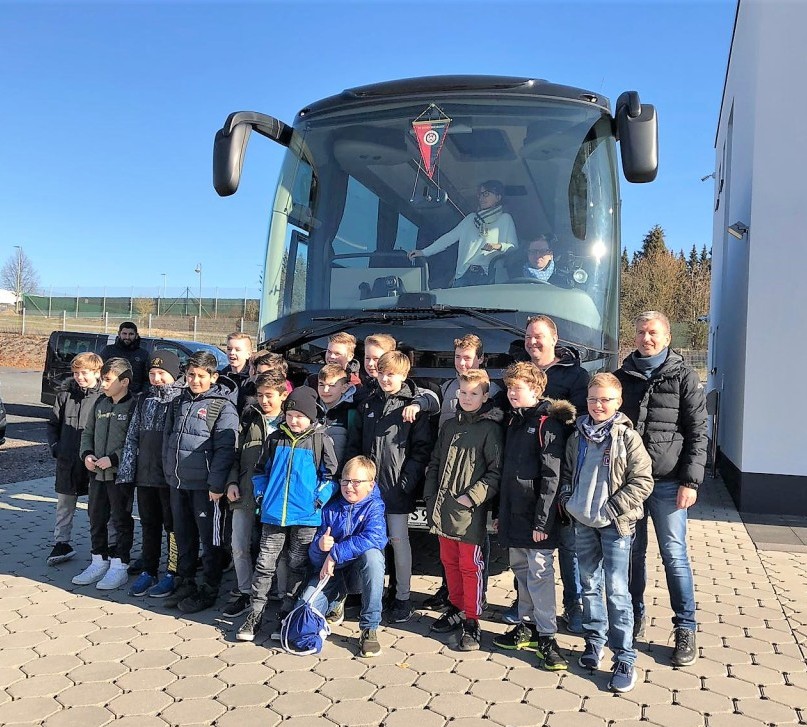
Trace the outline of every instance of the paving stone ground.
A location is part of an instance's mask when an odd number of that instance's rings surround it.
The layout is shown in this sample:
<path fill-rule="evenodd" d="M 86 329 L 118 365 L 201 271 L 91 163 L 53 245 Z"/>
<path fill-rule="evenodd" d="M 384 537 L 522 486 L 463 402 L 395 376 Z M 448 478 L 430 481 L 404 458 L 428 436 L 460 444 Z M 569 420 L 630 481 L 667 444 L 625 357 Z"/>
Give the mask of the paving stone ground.
<path fill-rule="evenodd" d="M 358 624 L 349 620 L 337 628 L 320 656 L 297 657 L 277 652 L 266 628 L 255 643 L 237 643 L 233 625 L 216 610 L 184 618 L 150 598 L 129 598 L 123 590 L 105 594 L 92 587 L 73 587 L 70 579 L 86 565 L 89 550 L 85 510 L 76 517 L 75 560 L 57 567 L 47 567 L 55 502 L 50 478 L 0 486 L 0 725 L 165 725 L 309 726 L 372 725 L 415 727 L 527 725 L 603 727 L 640 721 L 668 727 L 750 727 L 807 724 L 807 553 L 788 551 L 780 541 L 775 550 L 757 550 L 721 482 L 709 481 L 691 515 L 689 535 L 699 613 L 698 645 L 700 657 L 694 666 L 677 670 L 669 666 L 671 617 L 661 562 L 653 545 L 649 552 L 648 629 L 639 647 L 639 683 L 629 695 L 613 695 L 607 691 L 608 662 L 593 676 L 575 665 L 583 639 L 561 633 L 558 640 L 571 665 L 568 672 L 550 674 L 536 668 L 534 654 L 497 652 L 491 636 L 506 629 L 499 614 L 512 600 L 512 581 L 498 552 L 489 590 L 482 651 L 462 654 L 451 649 L 447 638 L 428 635 L 435 614 L 421 609 L 409 623 L 381 628 L 382 656 L 371 660 L 357 657 Z M 417 604 L 437 588 L 436 549 L 428 535 L 414 538 L 417 576 L 413 580 L 413 598 Z"/>

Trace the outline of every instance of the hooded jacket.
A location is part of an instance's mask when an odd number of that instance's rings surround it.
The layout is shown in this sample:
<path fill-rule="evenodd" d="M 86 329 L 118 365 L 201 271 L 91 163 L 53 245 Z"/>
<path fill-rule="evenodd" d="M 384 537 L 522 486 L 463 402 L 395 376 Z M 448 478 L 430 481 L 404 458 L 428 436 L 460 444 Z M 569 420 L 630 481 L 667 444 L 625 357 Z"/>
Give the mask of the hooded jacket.
<path fill-rule="evenodd" d="M 388 395 L 376 386 L 372 394 L 359 405 L 355 428 L 350 432 L 345 461 L 359 454 L 367 455 L 377 466 L 377 481 L 387 512 L 391 514 L 402 514 L 414 512 L 416 492 L 422 482 L 433 444 L 428 414 L 422 409 L 413 423 L 403 422 L 402 409 L 426 396 L 410 379 L 406 379 L 396 394 Z"/>
<path fill-rule="evenodd" d="M 637 368 L 634 362 L 635 351 L 625 359 L 621 368 L 615 372 L 623 387 L 621 411 L 627 415 L 642 438 L 653 465 L 654 480 L 675 480 L 695 489 L 703 482 L 706 462 L 707 440 L 707 416 L 704 392 L 697 373 L 685 363 L 680 354 L 670 349 L 666 361 L 647 379 Z"/>
<path fill-rule="evenodd" d="M 610 434 L 611 444 L 609 452 L 609 497 L 605 504 L 605 510 L 610 516 L 620 536 L 627 536 L 634 532 L 636 521 L 642 518 L 644 513 L 643 503 L 653 490 L 652 465 L 641 439 L 628 418 L 620 412 L 613 423 Z M 577 465 L 580 442 L 583 435 L 580 430 L 580 422 L 585 417 L 580 417 L 574 432 L 567 442 L 561 476 L 560 502 L 564 509 L 578 485 L 578 469 Z"/>
<path fill-rule="evenodd" d="M 322 514 L 322 521 L 309 548 L 309 558 L 313 569 L 319 571 L 329 553 L 319 549 L 319 540 L 328 528 L 335 542 L 330 552 L 337 569 L 343 568 L 370 549 L 377 549 L 383 552 L 387 542 L 387 533 L 384 504 L 378 488 L 374 487 L 365 499 L 357 503 L 348 503 L 340 494 L 324 507 Z"/>
<path fill-rule="evenodd" d="M 130 346 L 125 346 L 118 335 L 113 344 L 105 346 L 99 354 L 104 362 L 112 358 L 118 357 L 126 359 L 130 364 L 133 376 L 128 390 L 133 394 L 143 391 L 148 379 L 148 366 L 150 353 L 141 347 L 141 339 L 139 333 Z"/>
<path fill-rule="evenodd" d="M 576 411 L 583 412 L 587 411 L 586 401 L 589 378 L 589 372 L 581 366 L 578 355 L 572 349 L 563 347 L 555 347 L 555 357 L 559 360 L 543 370 L 547 377 L 547 384 L 543 395 L 549 399 L 569 401 L 574 407 Z"/>
<path fill-rule="evenodd" d="M 269 435 L 262 459 L 256 467 L 256 473 L 252 479 L 254 496 L 259 505 L 261 522 L 278 526 L 318 526 L 322 521 L 322 509 L 339 488 L 334 479 L 337 465 L 330 438 L 317 423 L 300 433 L 291 432 L 284 423 L 277 430 Z"/>
<path fill-rule="evenodd" d="M 238 429 L 238 417 L 232 399 L 235 392 L 235 385 L 222 375 L 205 393 L 194 395 L 188 388 L 168 407 L 163 442 L 163 468 L 168 485 L 180 489 L 205 490 L 222 495 L 235 457 L 236 434 Z M 221 400 L 219 413 L 210 430 L 207 418 L 207 409 L 214 400 Z"/>
<path fill-rule="evenodd" d="M 76 496 L 87 495 L 90 474 L 80 457 L 81 439 L 82 433 L 91 415 L 95 404 L 101 395 L 100 384 L 88 389 L 81 388 L 72 377 L 57 395 L 47 423 L 47 437 L 51 452 L 56 460 L 56 470 L 55 489 L 57 493 Z"/>
<path fill-rule="evenodd" d="M 331 437 L 338 466 L 339 473 L 346 462 L 345 457 L 350 429 L 354 427 L 357 416 L 356 410 L 357 406 L 354 401 L 356 387 L 351 383 L 337 402 L 328 408 L 319 397 L 317 402 L 321 413 L 318 420 L 323 426 L 326 433 Z"/>
<path fill-rule="evenodd" d="M 567 401 L 554 401 L 543 399 L 535 407 L 513 410 L 505 434 L 505 441 L 500 489 L 499 522 L 498 532 L 499 542 L 503 547 L 538 549 L 555 549 L 558 544 L 556 515 L 561 463 L 564 457 L 567 433 L 575 417 L 575 408 Z M 547 534 L 548 538 L 539 542 L 532 540 L 533 529 Z"/>
<path fill-rule="evenodd" d="M 237 454 L 230 471 L 227 483 L 228 487 L 233 484 L 239 488 L 240 498 L 234 502 L 228 502 L 231 510 L 242 509 L 254 512 L 256 507 L 253 490 L 252 478 L 255 473 L 255 468 L 260 459 L 269 435 L 277 430 L 277 425 L 283 419 L 280 414 L 275 421 L 275 425 L 269 424 L 262 410 L 254 399 L 248 399 L 241 417 L 238 439 Z"/>
<path fill-rule="evenodd" d="M 161 386 L 149 386 L 148 391 L 143 393 L 135 404 L 122 452 L 116 481 L 123 483 L 134 483 L 140 486 L 167 487 L 163 466 L 162 451 L 164 432 L 167 413 L 172 401 L 183 394 L 185 385 L 181 381 Z"/>
<path fill-rule="evenodd" d="M 424 497 L 432 533 L 454 540 L 480 545 L 484 542 L 487 529 L 487 503 L 498 493 L 503 445 L 503 412 L 487 400 L 479 410 L 470 413 L 458 408 L 456 415 L 442 425 L 426 474 Z M 458 503 L 457 498 L 466 494 L 474 504 L 470 509 Z"/>
<path fill-rule="evenodd" d="M 106 396 L 101 396 L 96 403 L 81 435 L 80 458 L 82 462 L 88 455 L 93 454 L 98 458 L 109 457 L 113 465 L 104 470 L 96 469 L 94 473 L 95 480 L 99 482 L 112 482 L 116 480 L 117 471 L 135 400 L 130 392 L 117 402 Z"/>

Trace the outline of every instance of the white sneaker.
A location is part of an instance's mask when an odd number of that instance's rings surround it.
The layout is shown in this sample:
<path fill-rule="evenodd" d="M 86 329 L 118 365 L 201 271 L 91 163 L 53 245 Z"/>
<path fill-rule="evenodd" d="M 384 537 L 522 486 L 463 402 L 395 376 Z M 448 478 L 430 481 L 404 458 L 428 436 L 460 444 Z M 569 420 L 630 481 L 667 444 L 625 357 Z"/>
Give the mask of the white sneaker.
<path fill-rule="evenodd" d="M 128 564 L 123 564 L 119 558 L 112 558 L 111 564 L 106 573 L 101 580 L 96 583 L 96 588 L 100 590 L 114 590 L 126 584 L 129 578 L 128 569 Z"/>
<path fill-rule="evenodd" d="M 96 582 L 102 579 L 106 574 L 110 566 L 110 562 L 106 560 L 99 554 L 93 554 L 91 563 L 85 570 L 72 579 L 72 583 L 76 585 L 88 585 Z"/>

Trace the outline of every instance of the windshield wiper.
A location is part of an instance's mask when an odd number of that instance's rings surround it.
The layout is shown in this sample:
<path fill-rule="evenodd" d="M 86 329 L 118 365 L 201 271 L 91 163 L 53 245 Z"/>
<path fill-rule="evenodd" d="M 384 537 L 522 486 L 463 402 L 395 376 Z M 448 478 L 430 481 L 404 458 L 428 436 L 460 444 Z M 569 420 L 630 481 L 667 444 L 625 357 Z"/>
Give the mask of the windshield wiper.
<path fill-rule="evenodd" d="M 419 314 L 424 318 L 460 317 L 464 316 L 487 323 L 503 331 L 512 333 L 520 338 L 524 337 L 524 329 L 490 314 L 494 312 L 499 313 L 518 313 L 518 309 L 489 308 L 457 306 L 437 304 L 426 308 L 398 308 L 393 310 Z"/>

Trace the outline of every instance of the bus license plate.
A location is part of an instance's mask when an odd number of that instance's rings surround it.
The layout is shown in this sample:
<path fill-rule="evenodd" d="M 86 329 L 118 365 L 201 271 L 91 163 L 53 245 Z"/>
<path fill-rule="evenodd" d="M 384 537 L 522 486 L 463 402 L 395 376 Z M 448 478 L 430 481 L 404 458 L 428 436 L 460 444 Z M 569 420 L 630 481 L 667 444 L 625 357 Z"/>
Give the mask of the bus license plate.
<path fill-rule="evenodd" d="M 417 507 L 414 513 L 409 514 L 408 523 L 409 527 L 420 529 L 428 529 L 428 525 L 425 507 Z"/>

